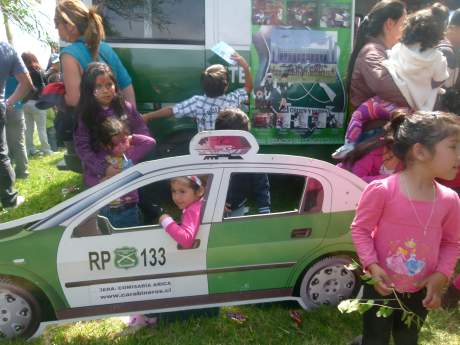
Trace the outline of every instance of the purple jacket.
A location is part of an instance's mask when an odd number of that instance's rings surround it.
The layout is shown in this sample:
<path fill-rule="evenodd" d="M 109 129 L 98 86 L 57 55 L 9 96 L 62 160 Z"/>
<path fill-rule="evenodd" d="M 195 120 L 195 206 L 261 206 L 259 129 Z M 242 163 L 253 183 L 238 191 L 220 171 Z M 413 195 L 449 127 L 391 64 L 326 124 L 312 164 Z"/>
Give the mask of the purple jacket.
<path fill-rule="evenodd" d="M 74 133 L 74 143 L 76 152 L 82 161 L 84 173 L 84 181 L 86 186 L 90 187 L 98 184 L 105 175 L 108 164 L 105 157 L 111 154 L 108 151 L 103 149 L 97 152 L 93 151 L 90 144 L 90 134 L 88 129 L 84 123 L 81 117 L 79 117 L 77 127 Z M 148 129 L 140 114 L 134 109 L 130 103 L 126 102 L 128 123 L 131 134 L 139 134 L 151 137 Z M 133 163 L 137 163 L 141 159 L 153 148 L 154 144 L 144 148 L 130 157 L 133 161 Z M 100 119 L 100 123 L 110 116 L 114 116 L 113 110 L 109 108 L 95 115 Z"/>

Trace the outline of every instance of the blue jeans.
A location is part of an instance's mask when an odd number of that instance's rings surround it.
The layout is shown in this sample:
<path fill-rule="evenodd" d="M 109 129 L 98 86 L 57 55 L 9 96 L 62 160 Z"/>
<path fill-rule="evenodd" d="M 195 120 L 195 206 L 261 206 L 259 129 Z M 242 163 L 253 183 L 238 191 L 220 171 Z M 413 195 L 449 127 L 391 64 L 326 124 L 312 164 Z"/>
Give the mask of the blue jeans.
<path fill-rule="evenodd" d="M 47 138 L 48 138 L 48 142 L 52 151 L 57 151 L 57 146 L 56 131 L 53 125 L 52 127 L 50 127 L 46 128 Z"/>
<path fill-rule="evenodd" d="M 124 228 L 137 226 L 141 226 L 139 209 L 137 205 L 138 204 L 130 203 L 129 204 L 125 204 L 118 207 L 113 207 L 107 206 L 101 209 L 100 214 L 103 216 L 108 218 L 113 227 L 118 228 Z"/>
<path fill-rule="evenodd" d="M 28 168 L 28 158 L 25 143 L 25 123 L 24 114 L 22 109 L 14 109 L 14 108 L 7 111 L 6 120 L 6 136 L 10 158 L 15 164 L 15 171 L 17 175 L 21 175 L 27 172 Z"/>
<path fill-rule="evenodd" d="M 0 108 L 0 200 L 4 208 L 16 205 L 17 193 L 13 188 L 14 183 L 15 179 L 15 175 L 13 170 L 11 164 L 8 153 L 6 138 L 5 124 L 6 116 L 4 109 Z"/>

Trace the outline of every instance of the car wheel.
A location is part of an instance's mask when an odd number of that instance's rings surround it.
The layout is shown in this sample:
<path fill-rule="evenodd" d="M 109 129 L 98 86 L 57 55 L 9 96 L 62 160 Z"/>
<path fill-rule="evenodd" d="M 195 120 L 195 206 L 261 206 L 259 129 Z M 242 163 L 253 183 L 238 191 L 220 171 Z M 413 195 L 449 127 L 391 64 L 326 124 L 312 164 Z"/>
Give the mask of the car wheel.
<path fill-rule="evenodd" d="M 356 270 L 348 270 L 345 266 L 351 263 L 351 259 L 342 257 L 328 257 L 317 262 L 307 269 L 302 279 L 300 287 L 300 296 L 308 310 L 323 305 L 337 305 L 343 300 L 353 297 L 358 291 L 360 284 L 359 276 Z"/>
<path fill-rule="evenodd" d="M 21 337 L 27 338 L 33 335 L 39 326 L 41 318 L 41 309 L 39 304 L 33 295 L 28 291 L 8 280 L 0 279 L 0 338 L 4 338 L 8 339 L 12 338 Z"/>

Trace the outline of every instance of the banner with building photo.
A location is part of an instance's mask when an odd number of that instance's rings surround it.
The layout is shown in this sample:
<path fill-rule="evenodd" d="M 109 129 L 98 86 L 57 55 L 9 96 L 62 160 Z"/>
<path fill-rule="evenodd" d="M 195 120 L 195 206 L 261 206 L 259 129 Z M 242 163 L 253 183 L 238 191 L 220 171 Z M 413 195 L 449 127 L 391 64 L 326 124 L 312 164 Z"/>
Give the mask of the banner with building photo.
<path fill-rule="evenodd" d="M 338 144 L 343 142 L 345 117 L 347 104 L 344 87 L 344 80 L 351 48 L 353 17 L 353 0 L 252 0 L 252 34 L 251 63 L 254 76 L 254 94 L 251 101 L 251 117 L 253 132 L 260 144 Z"/>

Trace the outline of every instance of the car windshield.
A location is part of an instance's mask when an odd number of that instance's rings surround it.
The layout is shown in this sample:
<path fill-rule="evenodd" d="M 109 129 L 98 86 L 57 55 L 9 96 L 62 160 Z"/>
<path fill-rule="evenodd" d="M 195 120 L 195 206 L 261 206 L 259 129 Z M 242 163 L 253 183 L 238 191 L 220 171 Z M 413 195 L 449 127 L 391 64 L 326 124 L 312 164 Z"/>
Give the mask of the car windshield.
<path fill-rule="evenodd" d="M 138 171 L 134 171 L 134 172 L 123 177 L 111 183 L 107 184 L 101 189 L 95 192 L 90 189 L 56 206 L 50 210 L 50 216 L 47 217 L 29 227 L 27 230 L 40 230 L 57 226 L 81 211 L 89 207 L 98 201 L 106 195 L 138 178 L 143 175 Z"/>

